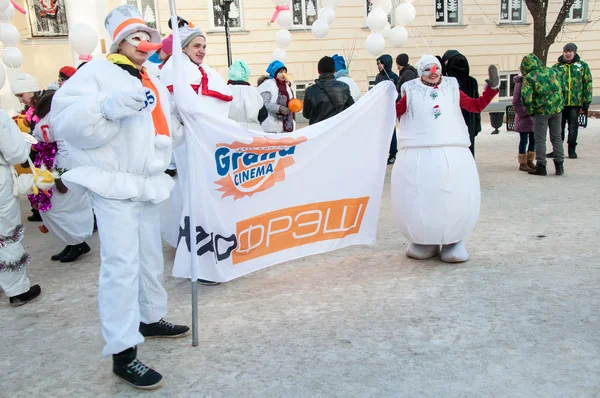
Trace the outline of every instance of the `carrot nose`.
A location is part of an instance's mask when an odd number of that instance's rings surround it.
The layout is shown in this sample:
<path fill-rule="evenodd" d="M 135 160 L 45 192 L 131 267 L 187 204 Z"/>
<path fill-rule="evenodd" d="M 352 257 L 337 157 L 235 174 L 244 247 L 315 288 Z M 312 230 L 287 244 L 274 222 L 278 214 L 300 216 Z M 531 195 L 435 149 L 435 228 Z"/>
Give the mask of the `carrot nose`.
<path fill-rule="evenodd" d="M 431 74 L 436 74 L 437 72 L 437 65 L 433 65 L 430 69 Z"/>
<path fill-rule="evenodd" d="M 137 45 L 138 50 L 145 52 L 158 51 L 161 47 L 162 49 L 162 43 L 152 43 L 148 41 L 144 40 L 143 40 Z"/>

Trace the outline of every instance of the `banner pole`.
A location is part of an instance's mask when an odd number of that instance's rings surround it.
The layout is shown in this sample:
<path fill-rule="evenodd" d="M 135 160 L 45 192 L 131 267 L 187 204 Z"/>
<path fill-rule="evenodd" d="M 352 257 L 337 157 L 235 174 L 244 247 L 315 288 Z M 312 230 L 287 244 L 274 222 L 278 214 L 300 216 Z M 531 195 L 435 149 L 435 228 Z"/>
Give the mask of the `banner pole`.
<path fill-rule="evenodd" d="M 188 167 L 187 173 L 188 179 L 187 184 L 187 191 L 189 218 L 190 226 L 189 231 L 190 253 L 191 276 L 192 322 L 192 344 L 195 348 L 199 345 L 198 338 L 198 288 L 197 284 L 198 274 L 198 261 L 196 253 L 196 236 L 195 238 L 196 223 L 195 210 L 192 201 L 191 187 L 194 181 L 192 170 Z M 178 28 L 177 13 L 175 0 L 169 0 L 171 17 L 171 25 L 174 31 Z M 185 167 L 192 157 L 190 156 L 191 146 L 186 141 L 186 156 L 188 160 Z"/>

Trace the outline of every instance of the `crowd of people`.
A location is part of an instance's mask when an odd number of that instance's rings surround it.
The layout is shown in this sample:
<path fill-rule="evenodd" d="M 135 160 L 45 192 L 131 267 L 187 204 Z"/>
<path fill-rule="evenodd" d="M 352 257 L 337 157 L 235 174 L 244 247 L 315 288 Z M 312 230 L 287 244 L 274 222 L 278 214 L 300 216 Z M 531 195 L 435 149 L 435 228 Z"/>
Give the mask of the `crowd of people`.
<path fill-rule="evenodd" d="M 42 91 L 34 77 L 23 73 L 12 84 L 12 89 L 26 109 L 13 119 L 0 110 L 0 269 L 0 286 L 15 307 L 26 303 L 41 295 L 40 285 L 31 286 L 25 267 L 30 260 L 21 243 L 24 231 L 15 187 L 19 184 L 11 165 L 28 163 L 55 176 L 53 189 L 32 191 L 28 197 L 34 212 L 29 221 L 39 221 L 66 246 L 50 260 L 70 263 L 91 250 L 86 241 L 97 227 L 100 240 L 99 312 L 105 344 L 102 354 L 113 357 L 113 373 L 141 390 L 157 388 L 163 376 L 137 359 L 137 346 L 147 338 L 173 338 L 188 335 L 189 327 L 167 323 L 167 293 L 162 285 L 163 259 L 159 204 L 169 199 L 181 206 L 186 180 L 186 156 L 183 124 L 172 95 L 176 78 L 172 60 L 173 36 L 162 39 L 158 32 L 144 24 L 134 6 L 119 6 L 108 15 L 104 24 L 112 40 L 109 57 L 60 70 L 57 83 Z M 475 138 L 481 130 L 481 113 L 497 94 L 500 83 L 498 71 L 491 65 L 481 97 L 465 56 L 451 49 L 442 56 L 424 56 L 414 68 L 407 53 L 396 56 L 397 75 L 393 70 L 393 58 L 387 54 L 377 58 L 378 74 L 376 84 L 391 80 L 398 90 L 396 108 L 400 124 L 390 143 L 388 164 L 393 164 L 392 191 L 399 227 L 410 242 L 406 255 L 416 259 L 427 259 L 439 254 L 443 262 L 465 262 L 469 256 L 464 244 L 479 216 L 480 189 L 475 161 Z M 179 17 L 177 26 L 184 60 L 184 81 L 194 89 L 204 110 L 234 120 L 247 129 L 277 134 L 292 133 L 296 128 L 295 114 L 301 112 L 311 126 L 340 114 L 360 99 L 360 90 L 351 77 L 343 56 L 323 57 L 318 64 L 318 79 L 306 90 L 303 104 L 295 97 L 285 64 L 279 61 L 271 62 L 255 88 L 250 83 L 251 70 L 245 61 L 235 61 L 229 69 L 227 82 L 204 61 L 207 53 L 207 37 L 194 24 Z M 562 140 L 568 122 L 568 157 L 577 158 L 577 115 L 592 102 L 592 82 L 589 67 L 579 58 L 575 44 L 568 44 L 555 67 L 546 68 L 533 53 L 522 58 L 521 73 L 515 80 L 516 129 L 520 134 L 519 169 L 537 175 L 546 175 L 546 157 L 554 159 L 557 174 L 564 174 Z M 546 131 L 549 125 L 553 152 L 545 154 Z M 31 134 L 37 143 L 30 147 L 22 134 Z M 156 52 L 154 65 L 147 61 Z M 455 214 L 451 221 L 442 215 Z M 210 286 L 217 282 L 199 280 Z M 447 199 L 439 201 L 441 190 Z"/>

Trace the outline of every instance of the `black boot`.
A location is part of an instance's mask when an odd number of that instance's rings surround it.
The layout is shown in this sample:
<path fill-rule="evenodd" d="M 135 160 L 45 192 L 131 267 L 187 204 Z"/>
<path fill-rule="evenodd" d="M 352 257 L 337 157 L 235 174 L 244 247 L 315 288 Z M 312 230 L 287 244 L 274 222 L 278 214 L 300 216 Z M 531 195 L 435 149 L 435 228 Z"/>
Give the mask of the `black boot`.
<path fill-rule="evenodd" d="M 555 160 L 554 162 L 556 171 L 555 175 L 563 175 L 564 173 L 564 166 L 563 162 L 558 162 Z"/>
<path fill-rule="evenodd" d="M 160 387 L 163 377 L 159 373 L 147 366 L 137 359 L 137 347 L 133 347 L 118 354 L 113 355 L 113 373 L 120 378 L 137 389 L 151 390 Z"/>
<path fill-rule="evenodd" d="M 43 221 L 40 214 L 38 210 L 34 209 L 32 209 L 32 213 L 34 213 L 26 219 L 31 222 L 41 222 Z"/>
<path fill-rule="evenodd" d="M 60 260 L 68 254 L 72 247 L 71 245 L 67 245 L 61 252 L 52 256 L 51 259 L 53 261 L 58 261 Z"/>
<path fill-rule="evenodd" d="M 221 284 L 220 282 L 210 281 L 211 280 L 198 279 L 197 282 L 202 285 L 205 286 L 216 286 Z"/>
<path fill-rule="evenodd" d="M 535 170 L 528 173 L 531 175 L 545 176 L 547 175 L 546 166 L 544 165 L 537 164 Z"/>
<path fill-rule="evenodd" d="M 29 291 L 14 297 L 10 297 L 9 301 L 11 306 L 16 307 L 21 306 L 33 300 L 38 297 L 41 293 L 41 287 L 38 285 L 33 285 L 29 290 Z"/>
<path fill-rule="evenodd" d="M 89 245 L 85 242 L 77 245 L 73 245 L 68 253 L 63 257 L 60 260 L 61 263 L 68 263 L 76 261 L 79 257 L 91 251 Z"/>
<path fill-rule="evenodd" d="M 98 229 L 97 224 L 97 220 L 95 215 L 92 217 L 94 217 L 93 232 L 97 232 Z"/>
<path fill-rule="evenodd" d="M 150 324 L 146 324 L 141 322 L 139 328 L 140 333 L 146 338 L 177 338 L 187 336 L 190 332 L 190 328 L 186 326 L 178 325 L 174 325 L 162 319 L 155 323 Z"/>
<path fill-rule="evenodd" d="M 575 150 L 576 145 L 569 145 L 568 148 L 568 155 L 569 159 L 577 159 L 578 157 L 578 156 Z"/>

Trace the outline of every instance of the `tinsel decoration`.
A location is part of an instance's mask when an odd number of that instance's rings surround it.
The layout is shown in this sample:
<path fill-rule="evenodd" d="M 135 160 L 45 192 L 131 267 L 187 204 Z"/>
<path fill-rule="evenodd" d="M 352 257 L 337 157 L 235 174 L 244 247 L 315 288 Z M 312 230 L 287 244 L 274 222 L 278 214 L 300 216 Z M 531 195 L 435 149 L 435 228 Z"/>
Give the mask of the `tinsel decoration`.
<path fill-rule="evenodd" d="M 0 261 L 0 272 L 10 272 L 19 271 L 23 269 L 30 262 L 31 258 L 28 254 L 25 253 L 18 261 L 9 262 L 5 261 Z"/>
<path fill-rule="evenodd" d="M 24 225 L 20 224 L 15 227 L 13 231 L 10 235 L 4 236 L 0 235 L 0 249 L 4 248 L 10 244 L 16 243 L 20 241 L 24 235 L 25 229 Z"/>

